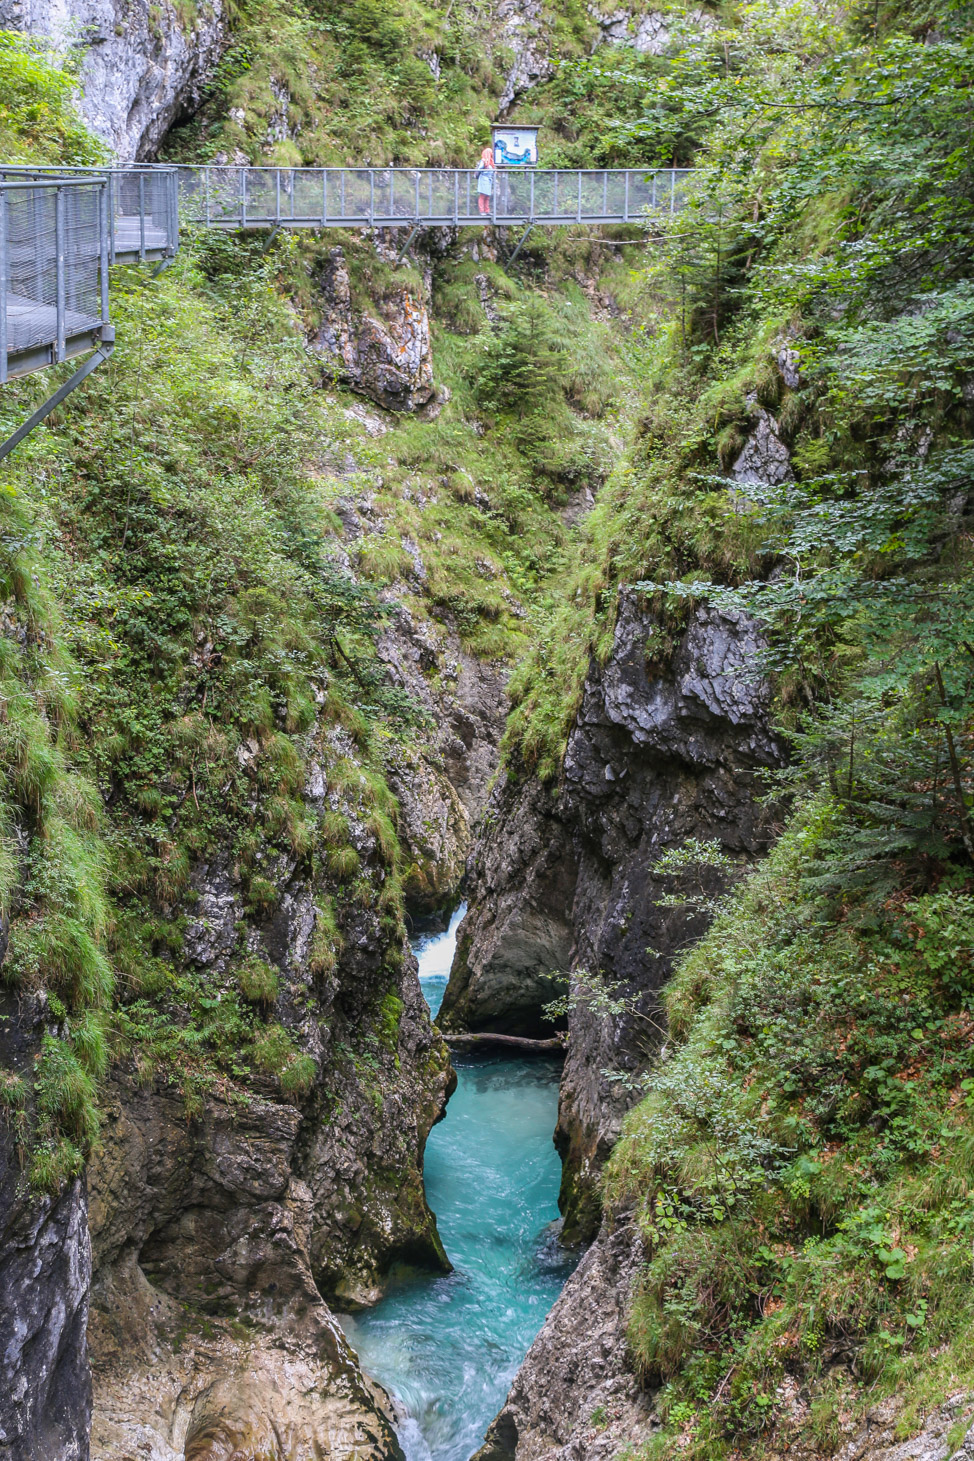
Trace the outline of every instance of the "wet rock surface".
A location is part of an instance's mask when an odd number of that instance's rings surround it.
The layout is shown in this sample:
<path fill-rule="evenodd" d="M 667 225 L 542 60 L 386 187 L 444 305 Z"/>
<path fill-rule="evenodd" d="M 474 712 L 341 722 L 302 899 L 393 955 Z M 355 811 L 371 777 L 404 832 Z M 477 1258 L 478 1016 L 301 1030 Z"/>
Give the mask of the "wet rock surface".
<path fill-rule="evenodd" d="M 460 926 L 453 969 L 438 1018 L 441 1028 L 449 1031 L 488 1030 L 531 1037 L 552 1033 L 541 1008 L 557 994 L 550 974 L 569 968 L 574 939 L 572 908 L 578 869 L 572 826 L 558 799 L 535 782 L 503 782 L 492 796 L 486 816 L 491 830 L 480 841 L 470 864 L 468 896 L 471 910 Z"/>
<path fill-rule="evenodd" d="M 35 1461 L 42 1457 L 58 1461 L 88 1461 L 91 1385 L 85 1340 L 91 1265 L 86 1185 L 80 1177 L 69 1182 L 54 1196 L 29 1191 L 17 1149 L 17 1133 L 8 1119 L 0 1122 L 0 1456 L 6 1461 Z M 18 1001 L 6 995 L 0 997 L 0 1065 L 6 1077 L 33 1081 L 33 1066 L 47 1022 L 44 1003 L 29 995 Z"/>
<path fill-rule="evenodd" d="M 650 1398 L 625 1365 L 627 1307 L 632 1283 L 642 1256 L 642 1246 L 633 1228 L 623 1221 L 612 1228 L 606 1227 L 569 1279 L 520 1370 L 502 1411 L 497 1416 L 475 1461 L 538 1461 L 541 1457 L 569 1461 L 610 1461 L 625 1447 L 639 1447 L 656 1427 Z"/>

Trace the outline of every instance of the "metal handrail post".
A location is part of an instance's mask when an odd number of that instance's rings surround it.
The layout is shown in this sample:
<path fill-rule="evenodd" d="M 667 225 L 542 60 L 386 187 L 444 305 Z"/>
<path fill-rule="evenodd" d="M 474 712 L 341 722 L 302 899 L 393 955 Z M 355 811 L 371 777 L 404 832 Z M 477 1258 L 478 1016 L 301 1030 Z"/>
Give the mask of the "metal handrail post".
<path fill-rule="evenodd" d="M 58 187 L 55 194 L 55 249 L 56 271 L 56 338 L 55 345 L 57 362 L 62 362 L 65 358 L 65 316 L 64 199 L 63 190 Z"/>
<path fill-rule="evenodd" d="M 139 209 L 140 241 L 139 258 L 142 263 L 145 259 L 145 172 L 139 171 Z"/>
<path fill-rule="evenodd" d="M 603 170 L 603 208 L 602 210 L 603 216 L 606 216 L 608 211 L 607 204 L 607 192 L 608 170 Z"/>
<path fill-rule="evenodd" d="M 275 170 L 275 223 L 279 224 L 281 220 L 280 207 L 281 173 L 280 167 Z"/>
<path fill-rule="evenodd" d="M 247 223 L 247 169 L 241 169 L 241 175 L 242 183 L 240 200 L 241 214 L 241 227 L 246 227 Z"/>
<path fill-rule="evenodd" d="M 112 171 L 109 175 L 109 263 L 114 266 L 116 258 L 115 235 L 115 214 L 116 182 L 115 175 Z"/>
<path fill-rule="evenodd" d="M 326 226 L 328 217 L 328 176 L 327 169 L 322 169 L 322 227 Z"/>
<path fill-rule="evenodd" d="M 415 203 L 414 216 L 418 221 L 419 215 L 419 198 L 420 176 L 420 171 L 418 168 L 415 173 Z"/>
<path fill-rule="evenodd" d="M 628 169 L 625 173 L 624 211 L 624 221 L 629 222 L 629 188 L 630 174 Z"/>
<path fill-rule="evenodd" d="M 205 221 L 208 229 L 211 225 L 211 209 L 210 186 L 210 168 L 208 164 L 204 169 L 204 187 L 205 209 Z"/>
<path fill-rule="evenodd" d="M 345 169 L 340 169 L 340 220 L 344 220 L 346 215 L 346 196 L 345 173 Z"/>
<path fill-rule="evenodd" d="M 0 190 L 0 384 L 6 383 L 8 371 L 8 335 L 7 302 L 9 265 L 8 260 L 8 234 L 7 195 L 6 190 Z"/>
<path fill-rule="evenodd" d="M 369 184 L 370 188 L 369 209 L 369 223 L 370 229 L 373 225 L 374 215 L 374 169 L 369 169 Z"/>
<path fill-rule="evenodd" d="M 530 211 L 530 217 L 533 223 L 535 216 L 535 175 L 533 171 L 530 174 L 530 193 L 529 197 Z"/>
<path fill-rule="evenodd" d="M 670 208 L 670 213 L 672 217 L 675 212 L 675 169 L 671 169 L 671 185 Z"/>
<path fill-rule="evenodd" d="M 100 293 L 102 324 L 107 323 L 109 316 L 109 286 L 108 273 L 109 267 L 108 222 L 110 208 L 109 183 L 105 181 L 99 190 L 100 276 Z"/>
<path fill-rule="evenodd" d="M 558 171 L 553 172 L 553 195 L 552 212 L 553 216 L 557 217 L 558 209 Z"/>
<path fill-rule="evenodd" d="M 582 171 L 579 169 L 577 184 L 577 199 L 576 222 L 581 223 L 582 207 Z"/>
<path fill-rule="evenodd" d="M 171 201 L 173 220 L 172 256 L 175 257 L 180 245 L 179 198 L 179 174 L 174 170 L 171 176 Z"/>

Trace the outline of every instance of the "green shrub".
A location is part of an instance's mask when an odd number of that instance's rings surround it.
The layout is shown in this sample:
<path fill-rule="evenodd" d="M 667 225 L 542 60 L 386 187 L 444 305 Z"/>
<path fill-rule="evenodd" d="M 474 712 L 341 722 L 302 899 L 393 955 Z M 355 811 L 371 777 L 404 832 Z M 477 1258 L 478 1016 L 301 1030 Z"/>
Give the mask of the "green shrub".
<path fill-rule="evenodd" d="M 77 81 L 47 48 L 44 41 L 0 30 L 0 151 L 6 161 L 81 165 L 100 163 L 104 158 L 104 149 L 80 122 L 73 106 Z"/>
<path fill-rule="evenodd" d="M 324 896 L 317 901 L 315 907 L 315 923 L 309 951 L 308 969 L 317 976 L 322 977 L 332 973 L 336 968 L 343 944 L 336 917 L 334 901 Z"/>
<path fill-rule="evenodd" d="M 248 1002 L 267 1007 L 271 1006 L 277 1000 L 279 989 L 279 972 L 256 954 L 250 954 L 244 960 L 237 971 L 237 979 L 241 994 Z"/>

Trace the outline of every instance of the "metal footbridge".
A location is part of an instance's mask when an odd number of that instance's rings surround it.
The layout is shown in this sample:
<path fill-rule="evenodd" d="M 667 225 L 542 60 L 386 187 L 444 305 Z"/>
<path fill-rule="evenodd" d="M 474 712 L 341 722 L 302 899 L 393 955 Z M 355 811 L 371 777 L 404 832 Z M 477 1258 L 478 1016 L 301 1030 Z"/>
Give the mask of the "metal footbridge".
<path fill-rule="evenodd" d="M 0 165 L 0 382 L 95 351 L 78 373 L 0 449 L 1 458 L 111 351 L 114 334 L 109 315 L 108 273 L 112 265 L 151 260 L 163 267 L 178 252 L 181 225 L 227 229 L 406 229 L 400 260 L 421 228 L 518 227 L 523 231 L 509 258 L 514 258 L 535 226 L 644 224 L 681 208 L 690 170 L 587 170 L 499 169 L 492 173 L 492 195 L 482 204 L 478 196 L 478 175 L 474 170 L 391 168 L 300 168 L 140 165 L 103 169 L 28 168 Z"/>

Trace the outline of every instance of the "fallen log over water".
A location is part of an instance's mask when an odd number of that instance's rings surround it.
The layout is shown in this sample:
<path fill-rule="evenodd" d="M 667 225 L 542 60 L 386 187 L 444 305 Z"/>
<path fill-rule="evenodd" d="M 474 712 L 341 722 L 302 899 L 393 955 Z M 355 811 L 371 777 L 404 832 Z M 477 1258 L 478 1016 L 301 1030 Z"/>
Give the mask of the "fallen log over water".
<path fill-rule="evenodd" d="M 563 1033 L 547 1039 L 535 1039 L 489 1032 L 466 1034 L 441 1033 L 444 1040 L 449 1046 L 474 1046 L 482 1044 L 500 1044 L 535 1052 L 553 1051 L 564 1052 L 567 1044 L 567 1038 Z"/>

